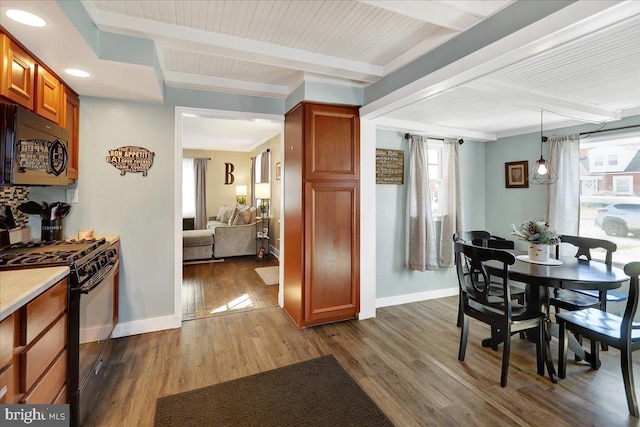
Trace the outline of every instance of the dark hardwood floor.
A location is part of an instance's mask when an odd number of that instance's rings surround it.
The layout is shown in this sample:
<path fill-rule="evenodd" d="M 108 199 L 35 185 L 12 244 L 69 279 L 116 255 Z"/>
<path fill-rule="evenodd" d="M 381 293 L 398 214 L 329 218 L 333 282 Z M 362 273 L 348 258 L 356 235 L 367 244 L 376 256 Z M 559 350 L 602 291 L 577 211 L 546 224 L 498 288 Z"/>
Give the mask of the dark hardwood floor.
<path fill-rule="evenodd" d="M 490 333 L 485 325 L 472 320 L 465 363 L 457 360 L 459 330 L 456 326 L 457 296 L 379 309 L 376 318 L 360 321 L 355 320 L 298 330 L 279 306 L 184 322 L 182 328 L 116 339 L 113 371 L 103 391 L 103 397 L 90 415 L 87 425 L 112 426 L 153 426 L 156 398 L 234 379 L 332 353 L 397 426 L 623 426 L 638 425 L 638 420 L 628 415 L 617 350 L 602 352 L 602 369 L 593 372 L 586 363 L 569 361 L 567 378 L 553 385 L 548 378 L 535 374 L 535 345 L 514 336 L 513 340 L 508 386 L 504 389 L 499 386 L 501 353 L 480 346 L 480 341 Z M 553 341 L 554 362 L 557 356 L 557 345 Z M 637 373 L 639 360 L 633 364 Z"/>
<path fill-rule="evenodd" d="M 182 320 L 191 320 L 240 311 L 245 311 L 276 306 L 277 302 L 278 289 L 277 285 L 266 286 L 254 269 L 259 267 L 278 266 L 278 259 L 272 256 L 263 261 L 259 261 L 253 256 L 227 258 L 222 262 L 203 263 L 183 265 L 182 304 Z"/>

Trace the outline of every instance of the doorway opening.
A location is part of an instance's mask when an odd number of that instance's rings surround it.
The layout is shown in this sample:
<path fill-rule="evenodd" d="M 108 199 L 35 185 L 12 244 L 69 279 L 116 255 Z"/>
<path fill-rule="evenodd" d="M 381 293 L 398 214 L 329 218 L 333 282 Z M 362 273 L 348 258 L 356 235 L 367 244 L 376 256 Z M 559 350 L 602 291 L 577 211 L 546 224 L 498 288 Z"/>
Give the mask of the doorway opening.
<path fill-rule="evenodd" d="M 282 285 L 279 255 L 282 251 L 280 245 L 282 240 L 280 214 L 283 182 L 280 178 L 281 158 L 284 130 L 284 116 L 176 107 L 176 175 L 175 226 L 176 230 L 175 261 L 176 266 L 174 310 L 184 321 L 282 305 Z M 183 261 L 183 227 L 192 222 L 183 220 L 183 158 L 206 158 L 205 189 L 201 194 L 206 194 L 206 221 L 199 220 L 201 232 L 206 235 L 211 230 L 213 244 L 211 258 Z M 253 159 L 269 151 L 271 173 L 266 177 L 256 177 Z M 267 213 L 258 209 L 266 201 L 256 198 L 256 182 L 270 187 Z M 244 219 L 236 218 L 235 222 L 221 216 L 230 210 L 244 213 Z M 216 227 L 234 227 L 218 234 L 218 243 L 216 240 Z M 255 208 L 254 217 L 248 212 Z"/>

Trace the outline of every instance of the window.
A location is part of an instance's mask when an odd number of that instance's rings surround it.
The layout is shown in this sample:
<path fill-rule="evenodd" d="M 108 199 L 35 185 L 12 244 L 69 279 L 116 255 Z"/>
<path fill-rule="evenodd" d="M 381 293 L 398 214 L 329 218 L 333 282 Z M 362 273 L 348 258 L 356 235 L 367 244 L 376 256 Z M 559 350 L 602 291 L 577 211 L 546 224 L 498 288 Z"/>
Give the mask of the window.
<path fill-rule="evenodd" d="M 609 240 L 616 243 L 617 249 L 613 256 L 614 262 L 625 263 L 634 260 L 640 252 L 640 190 L 638 182 L 640 178 L 640 133 L 630 133 L 618 135 L 599 137 L 588 137 L 580 140 L 581 163 L 580 216 L 579 234 L 583 236 Z M 604 251 L 600 254 L 594 251 L 594 256 L 604 257 Z M 594 159 L 593 164 L 589 163 L 588 159 Z"/>
<path fill-rule="evenodd" d="M 192 158 L 183 158 L 182 171 L 182 214 L 183 218 L 194 218 L 195 216 L 196 205 L 195 196 L 196 195 L 195 188 L 195 180 L 194 163 Z"/>
<path fill-rule="evenodd" d="M 442 212 L 440 202 L 440 198 L 442 191 L 442 153 L 443 145 L 431 140 L 429 140 L 430 147 L 427 154 L 428 159 L 427 159 L 429 179 L 431 200 L 431 211 L 434 216 L 441 216 Z"/>
<path fill-rule="evenodd" d="M 633 184 L 633 176 L 613 176 L 613 192 L 619 194 L 632 194 Z"/>

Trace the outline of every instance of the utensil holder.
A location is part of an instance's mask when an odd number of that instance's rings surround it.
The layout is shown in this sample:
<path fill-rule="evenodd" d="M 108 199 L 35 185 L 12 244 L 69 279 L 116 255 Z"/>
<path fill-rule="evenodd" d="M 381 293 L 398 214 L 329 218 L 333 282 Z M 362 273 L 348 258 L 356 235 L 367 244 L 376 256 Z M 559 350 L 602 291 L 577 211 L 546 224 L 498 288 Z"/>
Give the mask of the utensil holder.
<path fill-rule="evenodd" d="M 63 240 L 63 226 L 62 219 L 58 218 L 59 219 L 49 220 L 43 219 L 41 227 L 41 240 L 44 241 Z"/>

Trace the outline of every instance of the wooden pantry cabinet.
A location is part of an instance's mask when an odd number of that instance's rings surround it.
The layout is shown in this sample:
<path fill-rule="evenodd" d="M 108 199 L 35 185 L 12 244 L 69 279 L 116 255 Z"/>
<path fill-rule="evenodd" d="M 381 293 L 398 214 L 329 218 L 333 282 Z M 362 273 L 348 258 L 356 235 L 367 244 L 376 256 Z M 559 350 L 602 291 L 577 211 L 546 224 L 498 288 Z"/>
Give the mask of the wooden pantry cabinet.
<path fill-rule="evenodd" d="M 67 403 L 67 321 L 68 287 L 66 278 L 57 283 L 9 316 L 0 323 L 0 403 L 5 404 L 23 403 L 36 404 Z"/>
<path fill-rule="evenodd" d="M 284 217 L 286 230 L 283 259 L 284 263 L 284 309 L 299 327 L 309 326 L 353 318 L 359 311 L 360 266 L 359 239 L 360 145 L 358 107 L 329 105 L 303 102 L 287 113 L 285 119 L 284 180 Z"/>

